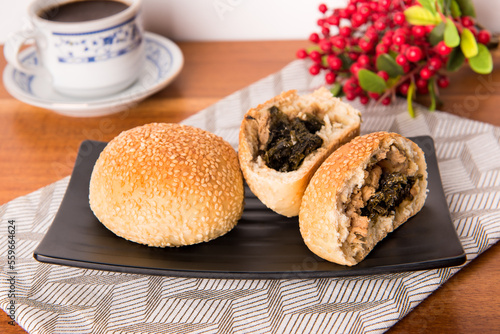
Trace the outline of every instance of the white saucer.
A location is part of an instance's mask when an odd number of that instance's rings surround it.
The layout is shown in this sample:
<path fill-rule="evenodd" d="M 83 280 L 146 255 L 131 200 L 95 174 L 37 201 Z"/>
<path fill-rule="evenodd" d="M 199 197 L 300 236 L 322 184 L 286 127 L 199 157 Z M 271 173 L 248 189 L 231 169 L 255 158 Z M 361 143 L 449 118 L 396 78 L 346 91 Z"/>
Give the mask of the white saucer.
<path fill-rule="evenodd" d="M 7 65 L 3 74 L 4 86 L 13 97 L 28 104 L 52 110 L 63 115 L 77 117 L 93 117 L 111 114 L 126 109 L 167 86 L 180 72 L 184 63 L 184 57 L 178 46 L 170 40 L 154 33 L 146 32 L 145 37 L 146 63 L 143 71 L 136 83 L 125 90 L 112 95 L 94 99 L 76 98 L 63 95 L 53 89 L 48 78 L 43 76 L 30 75 L 15 69 L 11 65 Z M 34 47 L 30 47 L 20 53 L 19 58 L 25 64 L 33 64 L 37 62 L 37 55 Z"/>

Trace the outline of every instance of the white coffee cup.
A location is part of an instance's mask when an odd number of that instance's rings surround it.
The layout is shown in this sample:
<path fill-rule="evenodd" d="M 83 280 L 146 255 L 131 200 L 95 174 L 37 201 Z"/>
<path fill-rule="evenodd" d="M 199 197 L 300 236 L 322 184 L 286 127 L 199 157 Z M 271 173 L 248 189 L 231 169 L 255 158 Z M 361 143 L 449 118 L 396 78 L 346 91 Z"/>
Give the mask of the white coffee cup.
<path fill-rule="evenodd" d="M 142 0 L 116 0 L 126 4 L 127 8 L 115 14 L 102 18 L 79 22 L 61 22 L 53 21 L 40 17 L 41 13 L 51 8 L 56 11 L 59 6 L 76 0 L 34 0 L 28 8 L 28 15 L 33 27 L 31 30 L 21 31 L 9 37 L 4 47 L 5 58 L 12 66 L 21 71 L 31 74 L 49 76 L 54 89 L 63 94 L 76 97 L 96 97 L 108 95 L 118 92 L 128 87 L 136 81 L 144 65 L 144 32 L 140 16 Z M 18 55 L 24 44 L 34 40 L 40 63 L 33 67 L 24 65 Z"/>

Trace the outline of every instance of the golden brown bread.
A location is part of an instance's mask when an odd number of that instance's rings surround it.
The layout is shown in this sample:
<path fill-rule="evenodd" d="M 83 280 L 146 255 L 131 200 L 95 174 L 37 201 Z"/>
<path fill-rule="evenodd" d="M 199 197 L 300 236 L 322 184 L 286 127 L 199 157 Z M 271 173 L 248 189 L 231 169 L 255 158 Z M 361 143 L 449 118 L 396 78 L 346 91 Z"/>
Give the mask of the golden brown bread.
<path fill-rule="evenodd" d="M 253 193 L 269 208 L 282 215 L 290 217 L 298 215 L 303 194 L 310 179 L 319 166 L 333 151 L 359 134 L 361 118 L 360 112 L 332 95 L 327 89 L 323 87 L 310 94 L 299 96 L 295 90 L 285 92 L 258 106 L 249 110 L 243 119 L 240 130 L 238 154 L 241 168 L 246 181 Z M 259 154 L 266 145 L 269 137 L 270 109 L 276 107 L 290 118 L 298 118 L 302 119 L 308 114 L 313 114 L 325 123 L 316 134 L 323 140 L 323 145 L 308 155 L 297 170 L 284 172 L 268 167 Z"/>
<path fill-rule="evenodd" d="M 188 245 L 211 240 L 224 234 L 233 228 L 242 214 L 244 195 L 243 181 L 235 150 L 221 138 L 204 130 L 178 124 L 152 123 L 125 131 L 109 142 L 97 160 L 91 176 L 89 200 L 91 208 L 98 219 L 110 230 L 119 236 L 135 242 L 157 247 Z"/>
<path fill-rule="evenodd" d="M 334 152 L 321 166 L 314 175 L 305 192 L 300 210 L 299 219 L 300 231 L 305 243 L 312 252 L 329 261 L 344 265 L 354 265 L 363 260 L 379 241 L 414 215 L 423 207 L 426 198 L 427 182 L 426 162 L 423 151 L 412 141 L 395 133 L 378 132 L 355 138 Z M 387 204 L 397 194 L 401 194 L 400 199 L 391 205 Z"/>

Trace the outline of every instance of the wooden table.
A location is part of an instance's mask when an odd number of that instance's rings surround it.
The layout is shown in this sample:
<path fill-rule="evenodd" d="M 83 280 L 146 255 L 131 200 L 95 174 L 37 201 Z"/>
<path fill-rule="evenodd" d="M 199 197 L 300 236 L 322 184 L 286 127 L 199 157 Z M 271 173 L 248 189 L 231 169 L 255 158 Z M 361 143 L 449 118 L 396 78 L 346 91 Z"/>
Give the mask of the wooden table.
<path fill-rule="evenodd" d="M 304 41 L 254 42 L 199 42 L 179 43 L 185 57 L 185 66 L 179 77 L 168 87 L 126 112 L 99 118 L 72 118 L 59 115 L 53 112 L 25 104 L 14 99 L 0 85 L 0 205 L 70 175 L 80 142 L 89 139 L 108 141 L 125 129 L 151 122 L 178 122 L 234 92 L 280 69 L 294 59 L 296 49 L 309 45 Z M 419 305 L 407 316 L 390 329 L 389 333 L 494 333 L 500 328 L 500 245 L 496 244 L 463 269 Z M 494 51 L 495 71 L 492 75 L 481 77 L 466 68 L 452 75 L 450 87 L 442 91 L 443 110 L 468 118 L 500 125 L 500 52 Z M 8 325 L 9 318 L 4 312 L 0 312 L 0 333 L 25 333 L 20 327 Z M 4 69 L 5 59 L 1 57 L 0 68 Z"/>

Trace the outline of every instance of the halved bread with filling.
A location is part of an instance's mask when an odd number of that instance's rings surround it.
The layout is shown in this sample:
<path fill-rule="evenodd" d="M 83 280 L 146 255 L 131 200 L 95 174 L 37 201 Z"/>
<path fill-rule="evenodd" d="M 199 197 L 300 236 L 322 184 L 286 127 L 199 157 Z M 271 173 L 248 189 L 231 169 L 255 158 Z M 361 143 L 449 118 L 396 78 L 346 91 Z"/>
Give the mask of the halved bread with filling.
<path fill-rule="evenodd" d="M 287 91 L 248 111 L 243 120 L 240 128 L 238 153 L 241 168 L 246 181 L 253 193 L 269 208 L 282 215 L 290 217 L 298 215 L 303 194 L 313 174 L 325 159 L 335 150 L 355 137 L 359 135 L 361 119 L 360 111 L 332 96 L 329 90 L 323 87 L 310 94 L 299 96 L 295 90 Z"/>
<path fill-rule="evenodd" d="M 377 243 L 421 210 L 425 202 L 427 191 L 427 167 L 423 151 L 412 141 L 398 134 L 383 132 L 377 132 L 356 138 L 336 151 L 322 164 L 313 177 L 305 192 L 300 210 L 299 219 L 300 231 L 306 245 L 313 253 L 327 260 L 338 264 L 352 266 L 364 259 Z"/>

